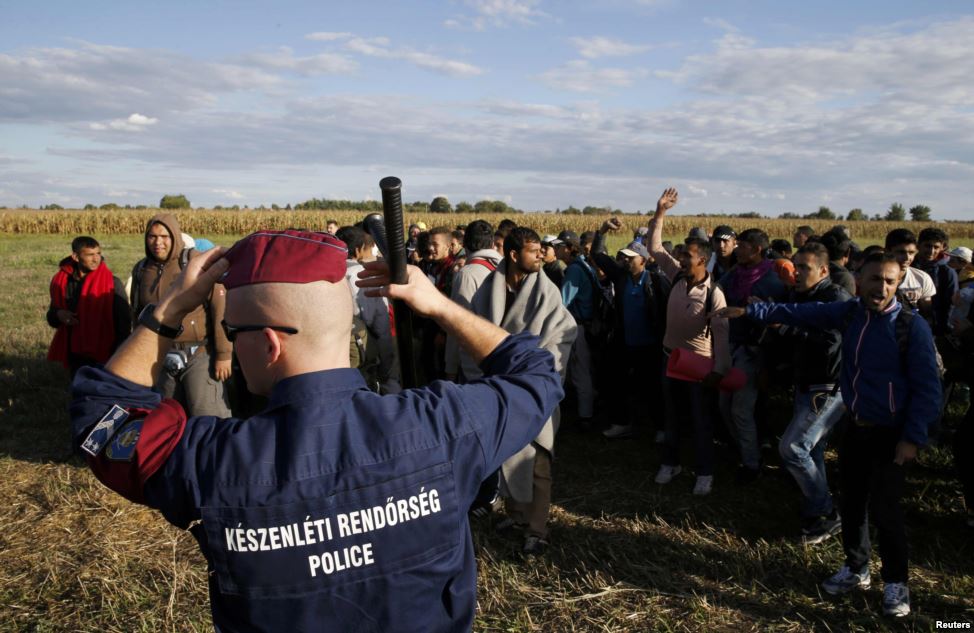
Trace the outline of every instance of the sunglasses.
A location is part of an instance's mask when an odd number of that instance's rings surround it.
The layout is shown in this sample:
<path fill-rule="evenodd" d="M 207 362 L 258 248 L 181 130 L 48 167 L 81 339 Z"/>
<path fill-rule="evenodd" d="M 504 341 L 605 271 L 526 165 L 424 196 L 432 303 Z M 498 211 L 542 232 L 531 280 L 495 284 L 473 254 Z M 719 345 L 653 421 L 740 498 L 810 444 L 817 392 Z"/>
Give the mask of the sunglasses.
<path fill-rule="evenodd" d="M 222 319 L 221 324 L 227 339 L 230 343 L 234 342 L 237 335 L 242 332 L 261 331 L 266 328 L 290 334 L 298 334 L 298 329 L 286 326 L 260 325 L 250 325 L 232 326 Z"/>

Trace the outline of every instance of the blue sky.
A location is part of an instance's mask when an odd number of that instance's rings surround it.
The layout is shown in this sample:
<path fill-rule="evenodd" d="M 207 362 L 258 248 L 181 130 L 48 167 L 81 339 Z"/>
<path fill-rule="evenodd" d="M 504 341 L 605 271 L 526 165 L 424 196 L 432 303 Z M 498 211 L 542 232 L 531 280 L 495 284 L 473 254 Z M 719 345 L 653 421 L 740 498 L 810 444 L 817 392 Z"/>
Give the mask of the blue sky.
<path fill-rule="evenodd" d="M 0 205 L 152 204 L 166 193 L 185 193 L 196 206 L 291 203 L 314 197 L 364 199 L 376 197 L 381 176 L 400 175 L 407 201 L 446 195 L 452 202 L 500 199 L 528 211 L 590 205 L 645 211 L 665 185 L 680 188 L 682 212 L 811 212 L 824 204 L 841 213 L 858 206 L 872 215 L 893 203 L 930 205 L 938 218 L 974 218 L 974 10 L 968 2 L 817 2 L 691 2 L 687 0 L 604 0 L 549 2 L 541 0 L 460 0 L 416 3 L 234 2 L 0 2 Z"/>

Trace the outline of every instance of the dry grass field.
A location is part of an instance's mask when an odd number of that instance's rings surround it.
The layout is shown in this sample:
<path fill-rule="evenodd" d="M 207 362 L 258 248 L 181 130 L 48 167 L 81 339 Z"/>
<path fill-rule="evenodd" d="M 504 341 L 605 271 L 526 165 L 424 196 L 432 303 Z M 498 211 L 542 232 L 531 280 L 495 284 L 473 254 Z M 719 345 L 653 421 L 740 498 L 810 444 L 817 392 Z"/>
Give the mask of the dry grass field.
<path fill-rule="evenodd" d="M 771 472 L 749 488 L 734 486 L 732 452 L 721 446 L 714 493 L 705 499 L 691 496 L 692 478 L 685 474 L 664 488 L 652 483 L 660 459 L 650 437 L 615 442 L 567 430 L 558 438 L 551 547 L 545 556 L 527 561 L 519 555 L 519 543 L 495 534 L 490 521 L 473 523 L 479 566 L 478 631 L 921 631 L 936 630 L 936 620 L 974 622 L 974 540 L 963 523 L 960 490 L 951 470 L 949 449 L 926 450 L 909 473 L 905 504 L 912 548 L 913 614 L 903 622 L 887 623 L 879 614 L 881 590 L 874 570 L 874 589 L 843 599 L 830 599 L 817 584 L 842 563 L 841 547 L 836 539 L 808 549 L 796 541 L 798 492 L 778 467 L 775 453 L 766 453 Z M 49 281 L 73 234 L 90 233 L 100 239 L 109 264 L 123 279 L 143 250 L 138 234 L 145 216 L 125 215 L 125 227 L 112 224 L 121 214 L 60 214 L 44 229 L 57 235 L 38 235 L 19 211 L 0 218 L 0 450 L 0 631 L 210 631 L 205 564 L 191 535 L 170 527 L 158 514 L 128 502 L 101 486 L 78 459 L 68 456 L 67 374 L 43 359 L 52 333 L 44 320 Z M 322 228 L 327 213 L 314 212 L 283 219 L 255 212 L 245 213 L 180 214 L 190 232 L 223 244 L 257 226 Z M 770 397 L 769 418 L 779 431 L 790 407 L 781 395 Z M 552 232 L 570 218 L 539 215 L 539 229 Z M 956 424 L 961 408 L 953 406 L 946 423 Z M 425 221 L 463 222 L 456 216 L 438 216 Z"/>

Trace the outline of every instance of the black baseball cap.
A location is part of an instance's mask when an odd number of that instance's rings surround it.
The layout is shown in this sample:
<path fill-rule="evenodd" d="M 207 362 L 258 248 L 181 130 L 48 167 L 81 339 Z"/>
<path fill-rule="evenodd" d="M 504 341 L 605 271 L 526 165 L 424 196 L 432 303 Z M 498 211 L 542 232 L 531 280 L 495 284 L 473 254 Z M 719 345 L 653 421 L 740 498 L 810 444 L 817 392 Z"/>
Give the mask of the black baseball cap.
<path fill-rule="evenodd" d="M 564 230 L 556 237 L 560 242 L 567 243 L 571 243 L 577 246 L 580 245 L 580 241 L 578 235 L 574 232 L 570 230 Z"/>
<path fill-rule="evenodd" d="M 726 225 L 720 225 L 713 230 L 712 239 L 718 239 L 723 240 L 736 239 L 737 235 L 735 231 L 730 227 Z"/>

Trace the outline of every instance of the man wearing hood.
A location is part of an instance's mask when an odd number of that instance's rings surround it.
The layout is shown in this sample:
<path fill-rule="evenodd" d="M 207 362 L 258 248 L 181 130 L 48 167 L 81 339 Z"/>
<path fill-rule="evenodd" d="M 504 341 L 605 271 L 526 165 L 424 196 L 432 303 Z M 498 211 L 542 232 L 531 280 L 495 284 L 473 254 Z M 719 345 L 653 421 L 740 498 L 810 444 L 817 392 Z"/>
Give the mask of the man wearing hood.
<path fill-rule="evenodd" d="M 231 358 L 232 348 L 221 327 L 225 306 L 225 289 L 218 283 L 206 301 L 182 319 L 182 332 L 175 338 L 166 355 L 165 368 L 155 386 L 164 396 L 179 400 L 191 415 L 212 415 L 229 418 L 230 411 L 226 403 L 224 383 L 231 375 Z M 178 220 L 174 215 L 163 213 L 149 219 L 145 234 L 145 247 L 146 257 L 135 265 L 132 276 L 131 302 L 134 321 L 148 305 L 157 305 L 188 261 L 199 254 L 194 250 L 185 248 Z"/>
<path fill-rule="evenodd" d="M 56 331 L 48 352 L 48 360 L 61 363 L 73 376 L 81 366 L 103 364 L 128 335 L 131 329 L 128 303 L 120 280 L 114 276 L 103 259 L 99 243 L 93 237 L 81 236 L 72 240 L 72 254 L 61 261 L 58 270 L 50 284 L 51 303 L 47 313 L 47 321 Z"/>

